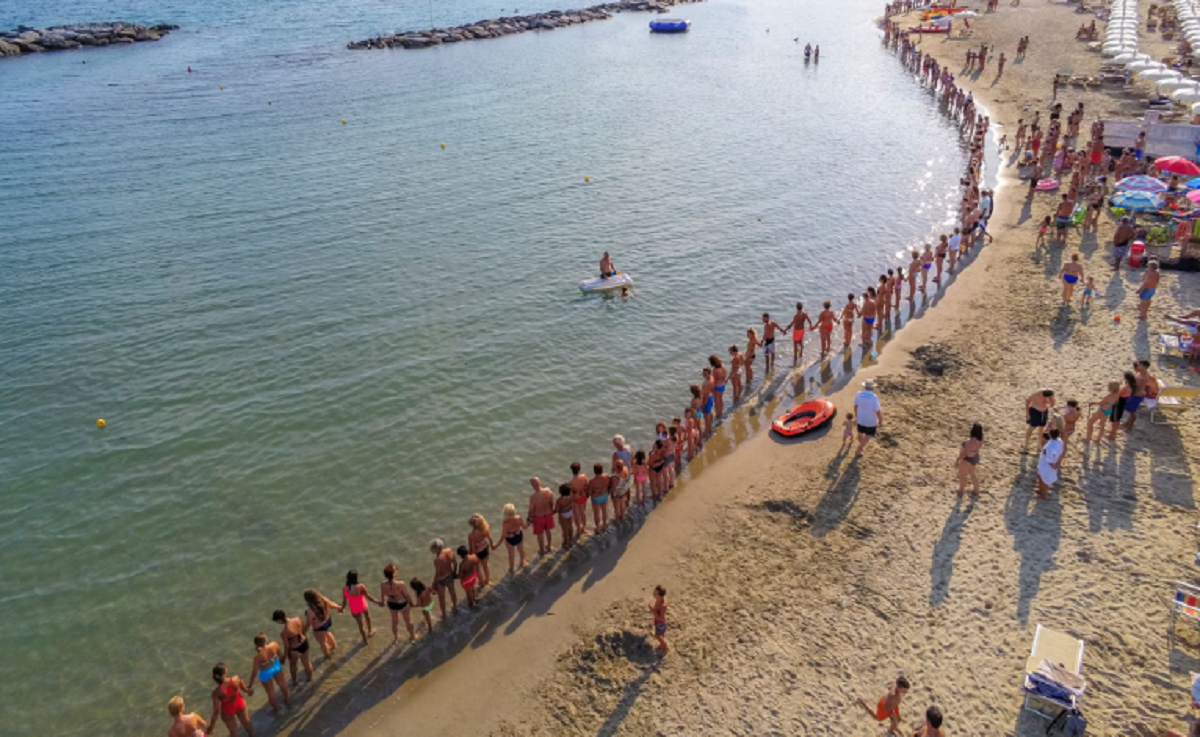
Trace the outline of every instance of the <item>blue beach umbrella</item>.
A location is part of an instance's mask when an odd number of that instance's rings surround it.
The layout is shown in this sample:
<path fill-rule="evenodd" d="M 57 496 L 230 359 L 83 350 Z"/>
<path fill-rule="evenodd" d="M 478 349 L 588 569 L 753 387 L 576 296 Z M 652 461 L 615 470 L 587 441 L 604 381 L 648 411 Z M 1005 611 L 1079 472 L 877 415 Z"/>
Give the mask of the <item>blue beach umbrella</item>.
<path fill-rule="evenodd" d="M 1189 189 L 1200 189 L 1200 178 L 1196 178 L 1188 181 L 1184 185 Z"/>
<path fill-rule="evenodd" d="M 1123 192 L 1111 197 L 1110 204 L 1129 211 L 1142 211 L 1157 210 L 1163 206 L 1164 202 L 1160 196 L 1150 192 Z"/>
<path fill-rule="evenodd" d="M 1165 183 L 1153 177 L 1142 175 L 1135 175 L 1120 180 L 1115 186 L 1116 189 L 1127 192 L 1156 193 L 1166 192 L 1169 188 Z"/>

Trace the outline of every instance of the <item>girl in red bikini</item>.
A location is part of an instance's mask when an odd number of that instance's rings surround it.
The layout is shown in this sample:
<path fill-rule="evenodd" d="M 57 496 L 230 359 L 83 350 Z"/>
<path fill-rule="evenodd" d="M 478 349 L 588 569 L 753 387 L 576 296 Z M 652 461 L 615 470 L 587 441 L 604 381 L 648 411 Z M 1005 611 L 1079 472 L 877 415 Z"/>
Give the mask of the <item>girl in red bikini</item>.
<path fill-rule="evenodd" d="M 820 341 L 820 351 L 822 355 L 827 355 L 831 350 L 831 334 L 836 320 L 836 316 L 833 310 L 832 312 L 830 300 L 823 302 L 823 310 L 818 316 L 817 325 Z"/>
<path fill-rule="evenodd" d="M 346 584 L 343 590 L 343 610 L 348 604 L 350 611 L 358 626 L 365 647 L 368 643 L 369 638 L 373 636 L 373 630 L 367 603 L 368 600 L 383 607 L 383 602 L 372 596 L 364 584 L 359 583 L 358 574 L 354 569 L 346 574 Z"/>

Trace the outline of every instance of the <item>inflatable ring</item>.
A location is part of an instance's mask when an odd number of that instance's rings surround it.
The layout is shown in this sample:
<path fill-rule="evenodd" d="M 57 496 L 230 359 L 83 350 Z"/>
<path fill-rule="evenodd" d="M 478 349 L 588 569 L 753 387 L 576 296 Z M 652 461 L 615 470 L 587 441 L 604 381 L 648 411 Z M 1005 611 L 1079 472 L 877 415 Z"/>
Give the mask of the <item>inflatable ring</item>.
<path fill-rule="evenodd" d="M 1037 182 L 1036 189 L 1038 191 L 1051 191 L 1057 189 L 1060 185 L 1059 180 L 1053 179 L 1042 179 Z"/>
<path fill-rule="evenodd" d="M 782 415 L 772 423 L 772 430 L 786 437 L 792 437 L 804 434 L 823 427 L 836 416 L 836 407 L 826 399 L 814 399 L 796 406 Z"/>

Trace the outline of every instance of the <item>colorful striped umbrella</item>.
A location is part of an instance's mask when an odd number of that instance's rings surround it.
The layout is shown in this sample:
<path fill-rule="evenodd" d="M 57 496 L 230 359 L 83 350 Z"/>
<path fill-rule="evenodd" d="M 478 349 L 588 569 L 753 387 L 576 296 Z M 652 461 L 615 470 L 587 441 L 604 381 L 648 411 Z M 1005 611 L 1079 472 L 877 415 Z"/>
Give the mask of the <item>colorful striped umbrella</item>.
<path fill-rule="evenodd" d="M 1143 175 L 1135 175 L 1120 180 L 1115 186 L 1116 189 L 1127 192 L 1150 193 L 1156 194 L 1164 192 L 1168 190 L 1168 186 L 1161 181 L 1155 178 Z"/>
<path fill-rule="evenodd" d="M 1181 175 L 1194 176 L 1200 175 L 1200 166 L 1185 158 L 1177 156 L 1160 157 L 1155 160 L 1154 164 L 1159 170 Z"/>
<path fill-rule="evenodd" d="M 1120 192 L 1109 200 L 1113 206 L 1132 211 L 1142 211 L 1157 210 L 1164 205 L 1163 199 L 1156 194 L 1140 191 Z"/>

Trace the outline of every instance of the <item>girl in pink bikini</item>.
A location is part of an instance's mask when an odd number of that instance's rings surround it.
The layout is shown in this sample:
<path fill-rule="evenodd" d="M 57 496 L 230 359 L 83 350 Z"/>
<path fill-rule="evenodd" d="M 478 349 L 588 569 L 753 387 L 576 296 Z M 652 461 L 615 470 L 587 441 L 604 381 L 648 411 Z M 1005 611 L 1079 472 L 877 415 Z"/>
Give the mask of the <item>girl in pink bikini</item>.
<path fill-rule="evenodd" d="M 844 330 L 844 348 L 849 348 L 852 338 L 854 321 L 858 314 L 858 306 L 854 296 L 852 293 L 848 295 L 848 301 L 841 312 L 838 320 L 843 324 Z"/>
<path fill-rule="evenodd" d="M 342 608 L 349 606 L 350 611 L 358 626 L 364 645 L 368 645 L 368 639 L 374 635 L 367 602 L 368 600 L 382 607 L 384 603 L 371 595 L 364 584 L 359 583 L 356 570 L 350 570 L 346 576 L 346 584 L 343 590 L 343 597 Z"/>

